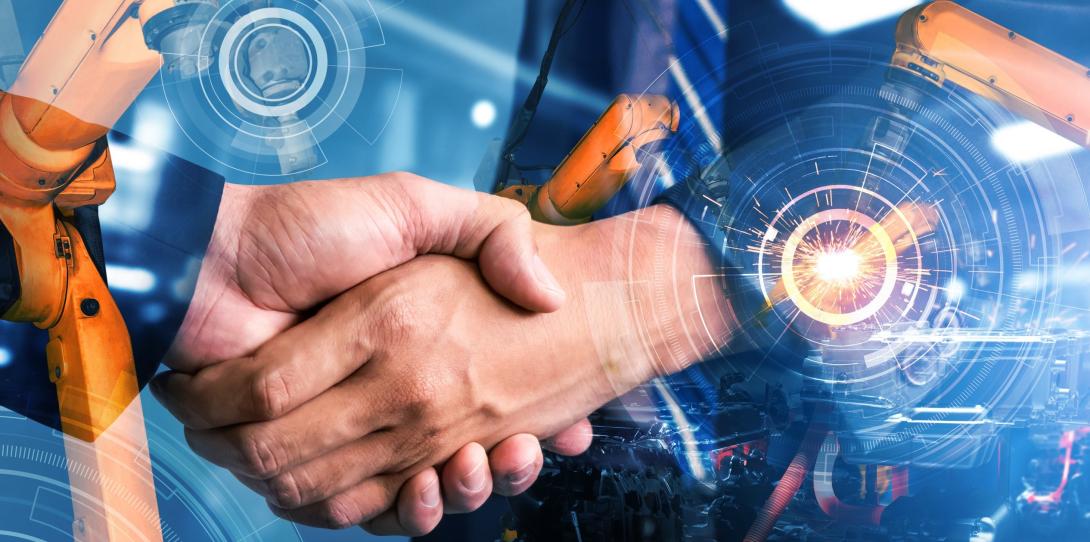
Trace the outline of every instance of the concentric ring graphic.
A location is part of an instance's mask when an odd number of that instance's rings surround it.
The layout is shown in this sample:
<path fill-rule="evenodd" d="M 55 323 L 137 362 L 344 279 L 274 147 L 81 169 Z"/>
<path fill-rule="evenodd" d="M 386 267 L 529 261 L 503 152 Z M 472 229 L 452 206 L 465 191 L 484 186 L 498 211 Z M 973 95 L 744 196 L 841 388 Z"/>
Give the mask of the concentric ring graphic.
<path fill-rule="evenodd" d="M 316 98 L 327 76 L 329 65 L 325 43 L 315 25 L 298 13 L 282 8 L 268 7 L 249 12 L 232 24 L 224 38 L 218 54 L 218 64 L 224 87 L 232 100 L 247 111 L 265 117 L 276 117 L 296 114 Z M 241 59 L 245 45 L 253 34 L 267 29 L 284 29 L 294 34 L 297 40 L 307 51 L 313 71 L 308 73 L 308 77 L 292 95 L 277 99 L 262 99 L 247 85 L 240 82 L 243 72 Z M 293 27 L 284 23 L 293 23 Z"/>
<path fill-rule="evenodd" d="M 329 162 L 322 144 L 335 134 L 359 140 L 362 145 L 373 146 L 392 116 L 404 75 L 400 68 L 374 67 L 368 63 L 368 49 L 386 44 L 379 18 L 370 2 L 299 0 L 225 0 L 213 11 L 194 16 L 192 24 L 198 26 L 199 43 L 194 46 L 204 68 L 193 75 L 171 70 L 160 71 L 161 85 L 168 106 L 182 132 L 194 146 L 225 167 L 252 177 L 300 177 Z"/>
<path fill-rule="evenodd" d="M 925 274 L 920 266 L 919 242 L 910 219 L 897 207 L 877 193 L 854 185 L 833 185 L 813 189 L 798 196 L 783 207 L 768 225 L 759 248 L 758 267 L 762 275 L 759 279 L 763 294 L 770 305 L 780 301 L 775 291 L 768 291 L 769 275 L 779 275 L 782 288 L 791 302 L 808 317 L 825 324 L 839 326 L 855 324 L 872 317 L 887 305 L 898 285 L 906 297 L 906 306 L 911 304 Z M 798 220 L 793 230 L 786 236 L 779 230 L 789 225 L 798 207 L 813 200 L 819 208 L 845 198 L 844 193 L 859 193 L 854 197 L 857 208 L 863 198 L 880 204 L 877 219 L 855 208 L 825 208 Z M 898 260 L 901 252 L 910 254 L 902 265 Z M 899 230 L 902 236 L 895 240 L 889 230 Z"/>
<path fill-rule="evenodd" d="M 720 91 L 700 94 L 705 106 L 728 112 L 717 129 L 722 136 L 720 153 L 695 123 L 687 123 L 645 175 L 653 181 L 666 169 L 677 182 L 694 186 L 685 212 L 703 232 L 719 274 L 690 277 L 700 314 L 679 316 L 682 326 L 670 331 L 682 349 L 714 343 L 717 356 L 655 387 L 672 407 L 659 413 L 665 421 L 699 429 L 680 448 L 679 461 L 690 464 L 695 450 L 715 450 L 741 437 L 713 420 L 694 418 L 697 408 L 721 399 L 720 381 L 742 379 L 755 398 L 780 385 L 804 400 L 833 403 L 842 457 L 857 463 L 940 465 L 981 463 L 1001 427 L 1022 422 L 1035 411 L 1028 388 L 1042 379 L 1043 364 L 1023 361 L 1046 358 L 1065 335 L 1057 322 L 1070 322 L 1074 306 L 1059 301 L 1065 292 L 1054 279 L 1061 250 L 1059 221 L 1051 216 L 1053 172 L 1009 162 L 990 143 L 993 132 L 1020 119 L 986 100 L 889 69 L 887 52 L 851 43 L 836 43 L 830 48 L 806 45 L 774 51 L 738 52 L 731 60 L 731 83 Z M 679 246 L 667 239 L 657 241 L 655 255 L 660 277 L 676 271 Z M 706 321 L 731 322 L 730 337 L 711 336 Z M 727 295 L 718 301 L 707 292 L 717 280 Z"/>

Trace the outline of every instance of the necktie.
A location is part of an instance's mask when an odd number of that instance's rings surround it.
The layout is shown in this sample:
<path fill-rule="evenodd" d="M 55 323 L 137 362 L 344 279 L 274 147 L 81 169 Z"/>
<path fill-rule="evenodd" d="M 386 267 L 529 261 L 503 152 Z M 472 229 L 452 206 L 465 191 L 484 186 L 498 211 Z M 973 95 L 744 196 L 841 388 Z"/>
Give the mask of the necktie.
<path fill-rule="evenodd" d="M 707 158 L 720 152 L 722 143 L 723 110 L 721 97 L 726 81 L 726 50 L 729 31 L 726 26 L 726 0 L 679 0 L 671 37 L 672 51 L 667 70 L 670 80 L 671 97 L 678 102 L 682 119 L 676 143 L 684 151 Z"/>

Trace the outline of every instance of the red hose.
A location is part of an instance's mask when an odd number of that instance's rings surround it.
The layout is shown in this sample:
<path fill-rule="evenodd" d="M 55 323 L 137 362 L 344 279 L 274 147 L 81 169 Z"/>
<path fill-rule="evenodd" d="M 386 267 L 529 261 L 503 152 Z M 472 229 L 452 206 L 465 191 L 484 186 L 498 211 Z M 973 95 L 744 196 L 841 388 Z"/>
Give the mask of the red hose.
<path fill-rule="evenodd" d="M 812 469 L 827 433 L 826 425 L 817 419 L 819 415 L 815 412 L 815 418 L 811 423 L 797 453 L 792 460 L 781 479 L 765 503 L 744 538 L 744 542 L 763 542 L 767 539 L 779 517 L 801 487 L 808 473 Z"/>

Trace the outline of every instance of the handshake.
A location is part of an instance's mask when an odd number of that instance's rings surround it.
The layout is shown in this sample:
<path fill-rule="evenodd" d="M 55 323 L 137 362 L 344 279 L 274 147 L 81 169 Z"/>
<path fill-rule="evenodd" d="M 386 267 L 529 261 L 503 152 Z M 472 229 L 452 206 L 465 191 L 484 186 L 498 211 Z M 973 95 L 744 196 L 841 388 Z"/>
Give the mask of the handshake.
<path fill-rule="evenodd" d="M 334 528 L 358 525 L 373 533 L 421 535 L 433 530 L 444 514 L 474 511 L 492 494 L 516 495 L 531 486 L 542 466 L 541 445 L 568 456 L 583 452 L 592 442 L 588 413 L 647 379 L 676 371 L 706 356 L 731 333 L 728 325 L 709 319 L 693 337 L 675 337 L 698 308 L 691 280 L 714 273 L 697 233 L 675 209 L 662 205 L 582 226 L 558 227 L 532 222 L 524 207 L 514 201 L 451 187 L 408 174 L 396 173 L 361 179 L 255 187 L 227 186 L 190 310 L 166 362 L 171 370 L 155 377 L 150 389 L 186 427 L 187 441 L 196 453 L 230 471 L 244 484 L 265 498 L 276 515 L 304 524 Z M 672 270 L 654 265 L 655 242 L 669 239 Z"/>

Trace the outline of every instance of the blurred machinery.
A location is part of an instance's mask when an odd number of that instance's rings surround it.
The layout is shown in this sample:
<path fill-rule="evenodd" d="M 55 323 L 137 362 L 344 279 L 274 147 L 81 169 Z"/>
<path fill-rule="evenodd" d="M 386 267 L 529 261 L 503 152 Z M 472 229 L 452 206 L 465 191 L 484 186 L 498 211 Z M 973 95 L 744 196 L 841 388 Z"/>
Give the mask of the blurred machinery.
<path fill-rule="evenodd" d="M 287 26 L 261 28 L 251 33 L 240 46 L 246 57 L 242 68 L 249 83 L 256 87 L 256 94 L 272 103 L 288 101 L 305 91 L 309 80 L 315 75 L 311 69 L 312 61 L 307 43 L 298 32 Z M 289 173 L 310 169 L 317 165 L 318 159 L 314 150 L 315 141 L 311 135 L 305 138 L 270 138 L 270 144 L 275 148 L 283 173 Z M 274 117 L 281 127 L 298 123 L 300 119 L 295 112 L 285 112 Z M 281 135 L 291 135 L 286 129 L 281 128 Z"/>
<path fill-rule="evenodd" d="M 1028 243 L 1010 248 L 990 245 L 1002 232 L 943 243 L 958 236 L 950 222 L 967 231 L 984 229 L 967 203 L 948 214 L 940 205 L 974 185 L 968 174 L 950 189 L 946 179 L 959 169 L 981 167 L 991 195 L 1003 199 L 1005 189 L 977 150 L 975 163 L 934 142 L 947 133 L 964 144 L 988 125 L 973 109 L 982 99 L 1087 147 L 1089 70 L 949 1 L 938 1 L 909 10 L 898 22 L 894 55 L 875 91 L 850 83 L 866 63 L 843 62 L 846 102 L 788 122 L 792 137 L 760 139 L 745 148 L 769 155 L 767 162 L 731 155 L 735 178 L 757 187 L 768 170 L 791 182 L 818 184 L 827 168 L 863 178 L 806 189 L 768 182 L 782 205 L 750 188 L 740 200 L 757 200 L 752 213 L 758 228 L 736 218 L 721 228 L 742 232 L 733 244 L 748 249 L 739 259 L 746 275 L 775 259 L 767 286 L 762 282 L 745 334 L 773 336 L 765 352 L 706 362 L 699 377 L 655 381 L 595 414 L 596 444 L 579 458 L 549 456 L 541 477 L 529 494 L 513 499 L 500 540 L 507 542 L 617 540 L 984 541 L 1042 539 L 1069 540 L 1090 528 L 1090 487 L 1086 480 L 1090 430 L 1090 334 L 1040 322 L 1061 322 L 1037 291 L 1023 283 L 1018 294 L 1001 293 L 1014 286 L 981 277 L 1030 271 L 1018 263 L 1023 254 L 1039 263 L 1046 238 L 1009 208 L 983 207 L 982 219 L 1029 230 Z M 608 170 L 617 145 L 593 137 L 596 130 L 633 136 L 627 117 L 617 130 L 618 116 L 612 111 L 603 116 L 544 187 L 506 187 L 503 193 L 529 204 L 536 219 L 557 223 L 585 221 L 597 208 L 581 209 L 575 219 L 540 202 L 541 195 L 567 194 L 549 202 L 559 208 L 578 192 L 613 194 L 617 176 L 604 181 L 584 172 Z M 836 69 L 814 76 L 816 89 L 784 90 L 794 75 L 786 72 L 760 77 L 779 81 L 781 100 L 768 115 L 796 106 L 787 96 L 819 94 L 840 84 Z M 830 118 L 862 142 L 858 170 Z M 799 168 L 769 150 L 792 145 Z M 809 152 L 796 135 L 836 144 Z M 577 155 L 590 163 L 573 176 L 568 163 Z M 974 277 L 976 290 L 963 293 L 963 274 Z M 663 140 L 674 121 L 660 123 L 655 140 Z M 882 193 L 900 185 L 908 189 L 888 200 Z M 876 116 L 871 104 L 882 104 L 894 114 Z M 1048 268 L 1031 269 L 1041 277 L 1033 285 L 1047 282 Z M 507 177 L 516 146 L 506 145 Z M 724 175 L 712 167 L 695 175 Z M 922 184 L 927 196 L 909 197 Z M 760 54 L 761 69 L 772 62 Z"/>

